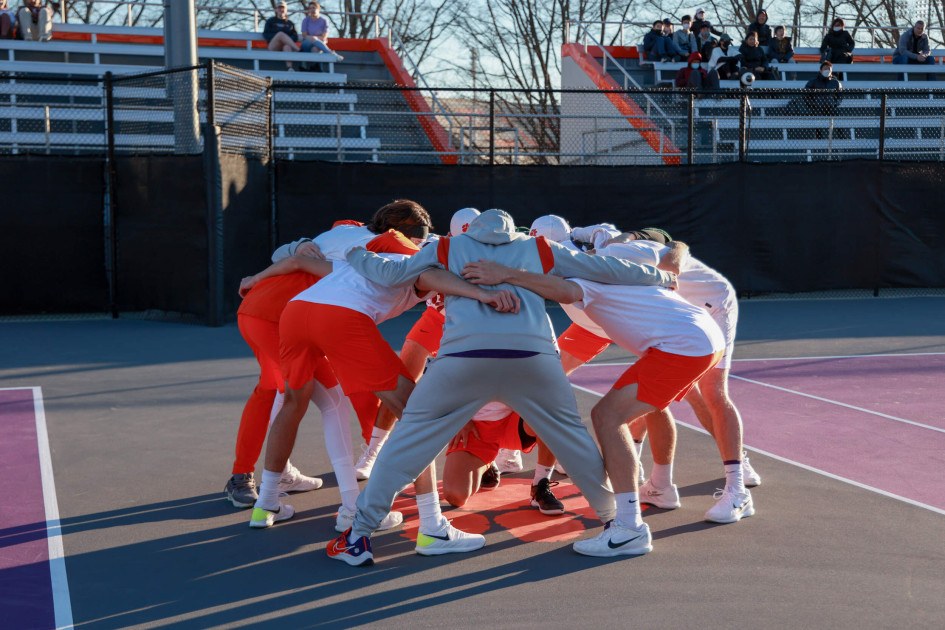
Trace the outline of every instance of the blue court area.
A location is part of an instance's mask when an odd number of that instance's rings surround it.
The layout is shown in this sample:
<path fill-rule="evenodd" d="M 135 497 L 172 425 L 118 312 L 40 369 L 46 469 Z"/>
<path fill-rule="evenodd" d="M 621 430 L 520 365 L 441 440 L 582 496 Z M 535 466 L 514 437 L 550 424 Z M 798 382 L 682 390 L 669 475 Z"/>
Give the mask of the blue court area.
<path fill-rule="evenodd" d="M 0 450 L 9 492 L 0 516 L 0 627 L 45 628 L 72 622 L 79 628 L 232 628 L 277 623 L 284 627 L 628 627 L 733 627 L 933 628 L 945 617 L 945 520 L 940 499 L 942 462 L 936 450 L 942 425 L 941 383 L 945 381 L 945 322 L 942 297 L 919 298 L 834 300 L 743 300 L 732 395 L 744 414 L 746 445 L 764 483 L 753 491 L 757 515 L 732 525 L 712 525 L 701 520 L 723 475 L 715 445 L 680 408 L 676 471 L 683 506 L 676 510 L 646 509 L 644 518 L 654 533 L 654 551 L 644 557 L 606 560 L 577 556 L 569 545 L 601 527 L 565 476 L 555 490 L 568 510 L 561 517 L 543 517 L 527 503 L 535 454 L 526 456 L 524 472 L 505 476 L 497 490 L 480 492 L 463 510 L 443 509 L 459 527 L 485 534 L 486 546 L 475 553 L 429 558 L 414 554 L 415 520 L 411 488 L 398 501 L 408 519 L 404 527 L 374 537 L 375 566 L 358 570 L 326 558 L 325 545 L 333 538 L 338 496 L 315 409 L 304 420 L 292 459 L 304 472 L 322 477 L 324 488 L 289 498 L 297 515 L 262 532 L 248 528 L 249 515 L 223 500 L 241 408 L 255 383 L 255 362 L 233 324 L 218 328 L 152 321 L 98 319 L 0 322 Z M 575 393 L 585 421 L 601 390 L 632 358 L 613 348 L 575 376 Z M 382 327 L 396 349 L 419 312 L 410 312 Z M 559 330 L 567 323 L 560 309 L 550 311 Z"/>

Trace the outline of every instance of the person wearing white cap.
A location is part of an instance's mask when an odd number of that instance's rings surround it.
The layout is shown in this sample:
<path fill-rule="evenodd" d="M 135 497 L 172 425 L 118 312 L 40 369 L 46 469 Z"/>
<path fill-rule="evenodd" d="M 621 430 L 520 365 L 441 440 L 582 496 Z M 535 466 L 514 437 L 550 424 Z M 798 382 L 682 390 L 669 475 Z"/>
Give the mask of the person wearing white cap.
<path fill-rule="evenodd" d="M 401 350 L 400 357 L 415 381 L 419 378 L 428 359 L 436 354 L 441 339 L 444 320 L 443 308 L 444 304 L 442 295 L 438 294 L 427 300 L 427 308 L 408 333 Z M 358 480 L 365 480 L 369 478 L 378 455 L 396 421 L 396 417 L 384 406 L 380 407 L 369 441 L 355 466 Z M 450 235 L 460 234 L 466 231 L 470 222 L 480 215 L 480 211 L 475 208 L 467 207 L 456 211 L 450 221 Z M 428 246 L 438 237 L 423 245 Z"/>

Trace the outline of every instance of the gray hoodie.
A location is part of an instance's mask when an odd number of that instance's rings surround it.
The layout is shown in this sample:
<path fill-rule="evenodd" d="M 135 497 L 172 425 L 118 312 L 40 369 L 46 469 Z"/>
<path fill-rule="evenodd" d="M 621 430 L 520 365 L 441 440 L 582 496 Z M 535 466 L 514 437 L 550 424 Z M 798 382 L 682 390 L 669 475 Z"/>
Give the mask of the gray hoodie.
<path fill-rule="evenodd" d="M 511 290 L 522 300 L 518 314 L 499 313 L 478 301 L 446 295 L 444 332 L 439 355 L 481 350 L 503 349 L 553 354 L 558 353 L 553 328 L 545 310 L 544 300 L 534 292 L 503 283 L 494 288 Z M 449 239 L 448 269 L 459 275 L 466 263 L 484 259 L 532 272 L 543 273 L 543 265 L 536 239 L 516 231 L 512 217 L 502 210 L 488 210 L 471 222 L 467 232 Z M 611 257 L 593 256 L 570 250 L 557 243 L 546 241 L 552 257 L 553 266 L 548 273 L 563 277 L 577 277 L 608 284 L 671 286 L 672 275 L 652 267 L 637 264 Z M 445 267 L 437 260 L 442 248 L 429 246 L 410 258 L 400 261 L 387 260 L 363 249 L 356 249 L 348 253 L 347 260 L 360 273 L 371 280 L 385 286 L 398 286 L 414 282 L 424 270 Z"/>

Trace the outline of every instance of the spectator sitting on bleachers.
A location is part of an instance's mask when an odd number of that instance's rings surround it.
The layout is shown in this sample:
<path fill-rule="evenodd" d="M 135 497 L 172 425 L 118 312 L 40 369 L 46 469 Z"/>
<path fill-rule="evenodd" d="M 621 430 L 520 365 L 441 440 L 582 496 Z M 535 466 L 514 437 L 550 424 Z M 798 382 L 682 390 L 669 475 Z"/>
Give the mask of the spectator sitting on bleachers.
<path fill-rule="evenodd" d="M 689 57 L 687 66 L 679 70 L 675 78 L 675 86 L 679 88 L 685 88 L 715 90 L 719 90 L 719 78 L 718 73 L 713 70 L 708 72 L 701 67 L 702 55 L 697 52 L 692 52 Z"/>
<path fill-rule="evenodd" d="M 714 42 L 710 44 L 710 53 L 708 67 L 709 71 L 715 71 L 719 76 L 720 80 L 733 78 L 737 78 L 740 55 L 729 55 L 730 46 L 732 40 L 727 34 L 723 34 L 718 42 Z"/>
<path fill-rule="evenodd" d="M 756 20 L 748 26 L 746 36 L 752 33 L 756 33 L 758 47 L 764 49 L 768 48 L 772 37 L 770 25 L 767 25 L 768 15 L 765 9 L 760 9 L 757 13 Z"/>
<path fill-rule="evenodd" d="M 831 29 L 823 39 L 820 48 L 821 60 L 831 61 L 833 63 L 847 64 L 852 63 L 853 59 L 852 53 L 855 47 L 855 43 L 850 33 L 844 30 L 845 23 L 842 18 L 837 17 L 832 22 Z"/>
<path fill-rule="evenodd" d="M 925 30 L 925 23 L 920 20 L 915 23 L 913 28 L 909 30 L 900 37 L 895 55 L 893 59 L 893 64 L 916 64 L 935 65 L 935 59 L 931 54 L 929 40 Z M 935 79 L 935 75 L 928 75 L 931 81 Z"/>
<path fill-rule="evenodd" d="M 263 36 L 268 43 L 268 49 L 274 51 L 295 52 L 299 50 L 297 44 L 298 34 L 293 23 L 287 17 L 287 6 L 285 2 L 280 2 L 276 7 L 276 15 L 267 20 L 264 27 Z M 289 72 L 294 70 L 292 62 L 287 60 L 286 65 Z"/>
<path fill-rule="evenodd" d="M 700 30 L 696 31 L 698 46 L 698 50 L 706 60 L 711 54 L 712 49 L 717 42 L 717 40 L 711 36 L 711 24 L 704 22 L 701 25 Z"/>
<path fill-rule="evenodd" d="M 769 61 L 776 61 L 780 64 L 791 63 L 797 63 L 793 58 L 794 54 L 794 49 L 790 38 L 785 36 L 785 26 L 777 26 L 774 30 L 774 36 L 770 42 L 767 54 Z M 791 72 L 788 77 L 789 80 L 796 80 L 796 73 Z"/>
<path fill-rule="evenodd" d="M 839 80 L 832 75 L 832 63 L 824 60 L 821 64 L 819 74 L 805 84 L 805 90 L 818 91 L 835 91 L 830 94 L 804 94 L 803 100 L 809 113 L 816 116 L 835 117 L 839 115 L 839 105 L 841 97 L 836 91 L 842 90 L 842 85 Z"/>
<path fill-rule="evenodd" d="M 342 61 L 343 57 L 331 50 L 327 45 L 327 40 L 328 24 L 326 19 L 320 15 L 321 5 L 317 2 L 311 2 L 308 6 L 307 16 L 303 19 L 301 27 L 301 34 L 302 38 L 301 47 L 302 52 L 310 52 L 314 47 L 322 52 L 334 55 L 337 61 Z"/>
<path fill-rule="evenodd" d="M 699 52 L 700 48 L 696 35 L 691 29 L 691 19 L 689 15 L 684 15 L 681 20 L 681 30 L 674 33 L 673 38 L 674 43 L 679 51 L 688 58 L 693 53 Z"/>
<path fill-rule="evenodd" d="M 0 39 L 14 39 L 15 29 L 16 17 L 12 10 L 9 9 L 8 4 L 8 0 L 0 0 Z"/>
<path fill-rule="evenodd" d="M 692 27 L 694 32 L 698 33 L 701 31 L 703 24 L 708 24 L 711 33 L 720 37 L 723 35 L 723 31 L 716 31 L 712 26 L 705 18 L 705 10 L 701 8 L 696 11 L 695 20 Z"/>
<path fill-rule="evenodd" d="M 650 61 L 670 61 L 677 55 L 677 51 L 672 39 L 664 34 L 664 21 L 660 20 L 654 22 L 651 30 L 645 35 L 643 44 L 644 58 Z"/>
<path fill-rule="evenodd" d="M 689 54 L 683 52 L 675 43 L 675 37 L 674 28 L 672 22 L 668 17 L 663 20 L 663 34 L 670 42 L 673 55 L 672 61 L 685 61 L 688 55 Z"/>
<path fill-rule="evenodd" d="M 26 0 L 25 5 L 17 12 L 18 22 L 18 35 L 22 40 L 45 41 L 51 40 L 52 35 L 52 10 L 43 4 L 43 0 Z"/>
<path fill-rule="evenodd" d="M 740 57 L 741 73 L 750 72 L 754 74 L 756 79 L 777 79 L 776 71 L 770 67 L 767 55 L 764 49 L 758 45 L 757 36 L 756 32 L 750 32 L 739 49 Z"/>

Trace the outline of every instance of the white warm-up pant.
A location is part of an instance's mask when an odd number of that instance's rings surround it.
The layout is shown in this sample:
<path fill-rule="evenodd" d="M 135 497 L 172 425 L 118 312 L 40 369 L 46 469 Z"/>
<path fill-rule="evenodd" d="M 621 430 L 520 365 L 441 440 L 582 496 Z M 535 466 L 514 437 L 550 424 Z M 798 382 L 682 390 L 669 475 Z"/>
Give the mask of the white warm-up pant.
<path fill-rule="evenodd" d="M 462 426 L 489 401 L 502 402 L 518 413 L 546 444 L 568 471 L 569 475 L 602 521 L 609 521 L 615 516 L 616 506 L 598 448 L 581 420 L 573 391 L 556 354 L 539 354 L 531 357 L 506 359 L 440 356 L 432 361 L 410 397 L 404 413 L 378 457 L 371 476 L 357 501 L 358 510 L 352 529 L 355 535 L 370 536 L 390 510 L 397 495 L 412 482 L 435 458 Z"/>

